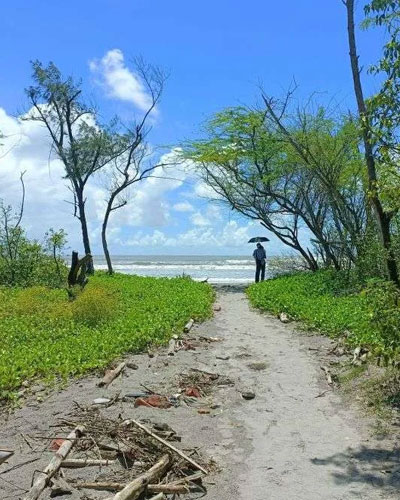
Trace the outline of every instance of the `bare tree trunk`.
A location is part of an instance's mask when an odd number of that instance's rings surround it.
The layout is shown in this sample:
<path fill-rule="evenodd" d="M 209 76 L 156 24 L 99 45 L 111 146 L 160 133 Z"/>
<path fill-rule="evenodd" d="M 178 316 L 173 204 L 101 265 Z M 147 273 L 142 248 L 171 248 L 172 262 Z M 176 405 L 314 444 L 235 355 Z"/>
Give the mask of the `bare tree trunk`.
<path fill-rule="evenodd" d="M 389 214 L 385 212 L 383 208 L 377 192 L 377 178 L 376 167 L 371 138 L 371 129 L 364 98 L 360 75 L 359 60 L 357 53 L 354 18 L 354 0 L 345 0 L 345 4 L 347 11 L 347 23 L 349 50 L 354 88 L 362 129 L 366 163 L 367 167 L 369 194 L 370 201 L 376 218 L 382 244 L 387 254 L 386 261 L 387 271 L 390 279 L 398 285 L 399 285 L 398 267 L 391 246 L 391 239 L 390 224 L 391 218 Z"/>
<path fill-rule="evenodd" d="M 107 233 L 107 227 L 109 219 L 112 209 L 112 204 L 113 200 L 112 199 L 110 204 L 110 200 L 107 205 L 103 221 L 101 234 L 103 250 L 107 265 L 109 275 L 113 274 L 113 270 L 112 263 L 109 251 L 108 249 L 107 236 L 106 231 Z"/>
<path fill-rule="evenodd" d="M 79 219 L 81 224 L 81 228 L 84 248 L 85 255 L 92 255 L 91 252 L 89 236 L 85 208 L 85 201 L 83 198 L 83 193 L 80 193 L 77 198 L 78 209 L 79 213 Z M 88 260 L 87 267 L 87 274 L 94 274 L 93 258 L 92 257 Z"/>

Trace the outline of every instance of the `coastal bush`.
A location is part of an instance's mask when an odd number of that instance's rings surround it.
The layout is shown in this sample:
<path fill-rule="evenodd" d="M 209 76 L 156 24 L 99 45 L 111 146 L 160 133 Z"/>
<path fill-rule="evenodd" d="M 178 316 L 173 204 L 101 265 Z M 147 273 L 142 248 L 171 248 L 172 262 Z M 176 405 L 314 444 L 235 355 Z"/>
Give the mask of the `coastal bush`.
<path fill-rule="evenodd" d="M 0 285 L 12 287 L 16 286 L 20 287 L 41 286 L 59 287 L 64 285 L 67 275 L 67 268 L 64 261 L 61 256 L 66 240 L 65 232 L 61 230 L 57 232 L 52 230 L 45 234 L 45 238 L 43 243 L 33 240 L 28 239 L 24 230 L 20 227 L 10 229 L 6 232 L 0 223 Z"/>
<path fill-rule="evenodd" d="M 16 392 L 24 381 L 65 379 L 72 375 L 80 375 L 88 371 L 106 366 L 115 358 L 127 352 L 135 352 L 150 344 L 161 344 L 167 342 L 172 334 L 181 332 L 185 323 L 191 318 L 202 320 L 211 315 L 214 293 L 211 287 L 205 283 L 198 283 L 186 278 L 150 278 L 115 274 L 111 276 L 100 273 L 91 278 L 88 285 L 75 301 L 69 301 L 65 290 L 38 287 L 23 289 L 0 287 L 0 399 L 11 399 L 16 397 Z"/>
<path fill-rule="evenodd" d="M 397 354 L 400 350 L 400 291 L 393 282 L 375 279 L 370 281 L 363 293 L 365 296 L 368 309 L 368 315 L 371 327 L 378 332 L 383 342 L 384 346 L 382 353 L 390 353 L 392 356 Z"/>
<path fill-rule="evenodd" d="M 277 314 L 285 312 L 294 319 L 302 321 L 306 326 L 320 331 L 333 337 L 345 336 L 348 343 L 352 345 L 368 345 L 377 352 L 393 352 L 399 345 L 400 312 L 397 305 L 398 291 L 394 296 L 395 286 L 381 281 L 378 287 L 376 281 L 369 284 L 365 291 L 361 291 L 354 280 L 344 274 L 331 271 L 321 271 L 316 273 L 304 272 L 272 279 L 259 284 L 250 286 L 247 291 L 248 296 L 252 305 L 262 310 Z"/>

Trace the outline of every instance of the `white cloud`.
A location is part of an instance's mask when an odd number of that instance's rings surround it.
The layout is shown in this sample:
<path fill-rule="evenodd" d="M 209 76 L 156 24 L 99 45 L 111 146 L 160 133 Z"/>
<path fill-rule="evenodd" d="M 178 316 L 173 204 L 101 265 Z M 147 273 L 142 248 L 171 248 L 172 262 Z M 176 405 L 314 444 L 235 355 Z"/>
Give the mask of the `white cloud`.
<path fill-rule="evenodd" d="M 125 101 L 131 102 L 140 109 L 144 111 L 148 109 L 151 105 L 151 98 L 144 87 L 138 76 L 125 65 L 124 56 L 123 52 L 119 49 L 114 49 L 109 51 L 99 60 L 94 60 L 90 61 L 89 66 L 92 72 L 100 77 L 101 84 L 104 86 L 109 96 Z"/>
<path fill-rule="evenodd" d="M 191 222 L 196 226 L 204 227 L 206 226 L 210 226 L 213 224 L 212 223 L 209 219 L 199 212 L 197 212 L 191 216 Z"/>
<path fill-rule="evenodd" d="M 178 212 L 190 212 L 194 211 L 194 209 L 193 205 L 186 201 L 178 203 L 177 203 L 173 205 L 173 209 Z"/>
<path fill-rule="evenodd" d="M 237 221 L 228 221 L 223 227 L 199 227 L 193 228 L 174 237 L 170 237 L 160 230 L 153 231 L 153 233 L 144 235 L 142 231 L 138 231 L 135 235 L 125 242 L 125 246 L 136 247 L 144 247 L 157 248 L 161 247 L 168 248 L 197 248 L 201 249 L 226 248 L 234 248 L 243 247 L 250 238 L 250 235 L 256 223 L 250 222 L 243 226 L 239 225 Z"/>

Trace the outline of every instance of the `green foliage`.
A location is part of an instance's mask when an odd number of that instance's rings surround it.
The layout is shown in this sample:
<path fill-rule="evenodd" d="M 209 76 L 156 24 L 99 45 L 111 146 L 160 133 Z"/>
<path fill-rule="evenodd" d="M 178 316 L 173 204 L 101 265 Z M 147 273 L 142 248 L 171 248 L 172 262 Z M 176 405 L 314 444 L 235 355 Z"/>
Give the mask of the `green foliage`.
<path fill-rule="evenodd" d="M 201 321 L 212 314 L 211 307 L 214 296 L 212 288 L 204 283 L 197 283 L 187 278 L 161 279 L 148 278 L 115 274 L 111 276 L 100 273 L 91 278 L 88 285 L 75 301 L 69 301 L 65 290 L 37 287 L 24 289 L 0 288 L 0 398 L 12 398 L 23 381 L 37 378 L 52 380 L 82 374 L 90 370 L 106 366 L 116 357 L 128 352 L 135 352 L 149 344 L 160 344 L 168 341 L 173 333 L 181 332 L 184 325 L 191 317 Z"/>
<path fill-rule="evenodd" d="M 46 238 L 43 244 L 28 239 L 23 229 L 20 227 L 9 227 L 7 233 L 0 228 L 0 285 L 7 286 L 12 286 L 25 287 L 37 285 L 42 285 L 56 287 L 62 286 L 65 282 L 67 274 L 67 269 L 60 253 L 64 245 L 65 239 L 64 231 L 48 233 L 49 238 Z M 57 240 L 55 245 L 50 239 Z"/>
<path fill-rule="evenodd" d="M 382 354 L 390 354 L 392 358 L 400 351 L 400 291 L 393 282 L 378 280 L 371 280 L 363 293 L 365 296 L 368 309 L 368 315 L 371 325 L 379 334 L 383 342 Z"/>
<path fill-rule="evenodd" d="M 378 354 L 394 355 L 400 340 L 400 312 L 398 305 L 399 292 L 392 283 L 381 281 L 374 281 L 369 284 L 365 291 L 360 291 L 354 276 L 328 271 L 321 271 L 316 273 L 299 273 L 266 281 L 260 284 L 250 286 L 247 292 L 252 305 L 263 310 L 277 314 L 284 311 L 294 319 L 302 321 L 308 327 L 319 330 L 323 333 L 333 337 L 345 336 L 348 343 L 354 346 L 359 345 L 368 345 Z"/>
<path fill-rule="evenodd" d="M 376 149 L 376 156 L 379 162 L 378 166 L 379 176 L 378 189 L 387 211 L 400 209 L 399 199 L 400 191 L 400 172 L 398 164 L 399 147 L 400 105 L 400 0 L 373 0 L 364 7 L 366 17 L 364 27 L 374 27 L 384 28 L 385 37 L 381 55 L 379 61 L 370 68 L 370 72 L 381 77 L 381 87 L 377 93 L 369 98 L 367 102 L 368 114 L 372 134 Z"/>

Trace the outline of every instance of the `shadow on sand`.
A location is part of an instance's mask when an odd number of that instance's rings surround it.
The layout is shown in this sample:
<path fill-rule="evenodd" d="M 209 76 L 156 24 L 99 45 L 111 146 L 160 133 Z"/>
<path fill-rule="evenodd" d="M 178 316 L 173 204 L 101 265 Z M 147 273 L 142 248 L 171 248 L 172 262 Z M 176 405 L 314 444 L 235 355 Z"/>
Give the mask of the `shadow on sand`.
<path fill-rule="evenodd" d="M 325 458 L 315 458 L 310 460 L 315 465 L 335 467 L 339 470 L 331 473 L 337 484 L 366 483 L 385 490 L 396 491 L 400 491 L 400 448 L 386 449 L 370 448 L 363 446 L 360 449 L 354 449 L 348 448 L 345 452 L 336 454 Z"/>

